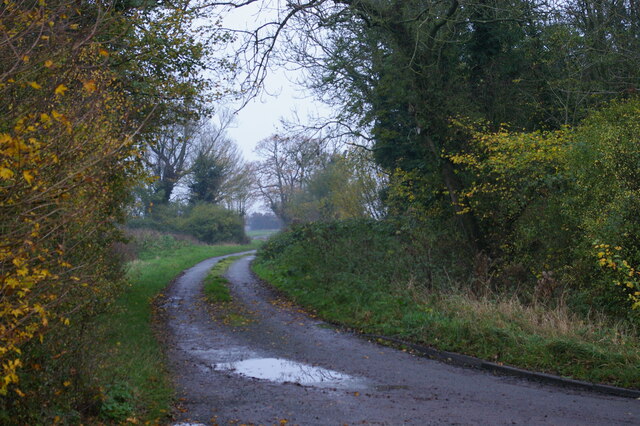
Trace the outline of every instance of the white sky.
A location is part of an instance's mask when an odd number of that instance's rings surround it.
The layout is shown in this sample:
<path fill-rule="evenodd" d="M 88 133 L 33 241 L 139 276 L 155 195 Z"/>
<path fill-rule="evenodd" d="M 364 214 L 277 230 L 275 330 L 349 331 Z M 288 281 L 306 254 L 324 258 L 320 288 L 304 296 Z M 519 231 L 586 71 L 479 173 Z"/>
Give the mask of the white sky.
<path fill-rule="evenodd" d="M 259 159 L 254 152 L 255 147 L 258 142 L 282 130 L 281 119 L 292 121 L 296 114 L 304 123 L 309 116 L 328 115 L 327 107 L 313 98 L 312 94 L 293 82 L 301 78 L 300 72 L 281 69 L 270 70 L 266 77 L 264 90 L 236 114 L 236 121 L 227 133 L 240 147 L 246 160 L 251 161 Z M 263 22 L 267 19 L 276 20 L 277 11 L 265 9 L 258 11 L 258 5 L 254 4 L 249 6 L 236 9 L 226 15 L 223 22 L 223 27 L 244 30 L 250 30 L 258 23 Z M 227 105 L 231 110 L 237 110 L 242 102 Z"/>
<path fill-rule="evenodd" d="M 289 81 L 286 72 L 282 70 L 270 72 L 265 82 L 265 91 L 236 114 L 236 122 L 226 131 L 242 150 L 245 159 L 251 161 L 259 159 L 253 151 L 257 143 L 282 129 L 281 119 L 292 120 L 296 114 L 303 120 L 310 115 L 315 116 L 326 107 L 314 100 L 311 94 L 299 86 Z"/>

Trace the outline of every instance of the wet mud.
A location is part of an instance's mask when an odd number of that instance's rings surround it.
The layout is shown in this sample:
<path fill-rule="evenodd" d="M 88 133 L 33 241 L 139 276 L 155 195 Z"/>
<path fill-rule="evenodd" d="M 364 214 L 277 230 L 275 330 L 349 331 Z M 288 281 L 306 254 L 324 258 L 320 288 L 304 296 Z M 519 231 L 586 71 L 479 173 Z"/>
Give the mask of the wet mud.
<path fill-rule="evenodd" d="M 427 425 L 506 424 L 540 425 L 581 424 L 640 424 L 640 401 L 560 388 L 449 365 L 378 345 L 329 327 L 283 299 L 253 276 L 249 269 L 250 256 L 233 263 L 228 273 L 233 299 L 252 320 L 237 324 L 221 321 L 203 299 L 202 281 L 210 269 L 220 258 L 209 259 L 188 270 L 168 288 L 160 306 L 159 325 L 163 331 L 170 368 L 177 388 L 178 403 L 174 415 L 176 424 L 270 424 L 331 425 L 358 424 L 394 425 L 403 424 Z"/>

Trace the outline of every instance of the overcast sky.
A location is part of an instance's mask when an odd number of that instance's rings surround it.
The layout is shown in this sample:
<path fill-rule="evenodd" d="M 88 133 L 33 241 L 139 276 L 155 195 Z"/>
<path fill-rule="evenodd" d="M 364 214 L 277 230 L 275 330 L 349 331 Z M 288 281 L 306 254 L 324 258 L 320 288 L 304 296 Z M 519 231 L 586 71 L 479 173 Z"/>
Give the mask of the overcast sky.
<path fill-rule="evenodd" d="M 241 110 L 237 113 L 235 123 L 228 131 L 229 136 L 237 143 L 242 150 L 246 160 L 256 160 L 257 156 L 253 152 L 257 143 L 282 129 L 281 119 L 292 120 L 296 113 L 303 123 L 308 116 L 327 115 L 328 108 L 323 104 L 315 101 L 314 97 L 302 87 L 292 82 L 302 78 L 299 72 L 281 69 L 276 69 L 269 72 L 265 81 L 265 87 L 258 97 L 252 100 Z M 259 11 L 256 4 L 247 7 L 239 8 L 226 15 L 223 23 L 224 27 L 245 30 L 249 30 L 258 23 L 270 19 L 277 19 L 277 11 L 266 9 Z M 241 102 L 229 105 L 234 111 L 240 107 Z"/>
<path fill-rule="evenodd" d="M 256 160 L 257 158 L 253 151 L 257 143 L 282 129 L 281 119 L 292 120 L 296 113 L 303 120 L 310 115 L 317 116 L 320 111 L 324 110 L 323 105 L 319 105 L 310 94 L 287 79 L 286 74 L 282 69 L 269 74 L 265 82 L 265 91 L 236 114 L 236 120 L 234 124 L 228 131 L 229 136 L 238 144 L 247 160 Z"/>

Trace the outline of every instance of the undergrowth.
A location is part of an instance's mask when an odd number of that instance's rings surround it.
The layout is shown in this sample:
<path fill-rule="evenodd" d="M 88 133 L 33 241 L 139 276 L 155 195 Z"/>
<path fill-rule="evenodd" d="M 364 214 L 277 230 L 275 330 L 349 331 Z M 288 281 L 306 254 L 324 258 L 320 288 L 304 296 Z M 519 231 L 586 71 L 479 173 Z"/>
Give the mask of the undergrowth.
<path fill-rule="evenodd" d="M 295 301 L 316 312 L 325 319 L 367 333 L 389 336 L 428 345 L 443 350 L 458 352 L 497 362 L 529 369 L 558 374 L 572 378 L 640 389 L 640 341 L 635 323 L 613 319 L 593 312 L 587 316 L 572 312 L 566 304 L 539 301 L 514 294 L 487 292 L 479 296 L 472 293 L 473 280 L 445 267 L 447 262 L 437 250 L 419 256 L 407 247 L 408 241 L 386 224 L 378 222 L 357 221 L 337 224 L 318 224 L 301 226 L 291 232 L 275 236 L 259 252 L 254 267 L 256 273 L 290 295 Z"/>

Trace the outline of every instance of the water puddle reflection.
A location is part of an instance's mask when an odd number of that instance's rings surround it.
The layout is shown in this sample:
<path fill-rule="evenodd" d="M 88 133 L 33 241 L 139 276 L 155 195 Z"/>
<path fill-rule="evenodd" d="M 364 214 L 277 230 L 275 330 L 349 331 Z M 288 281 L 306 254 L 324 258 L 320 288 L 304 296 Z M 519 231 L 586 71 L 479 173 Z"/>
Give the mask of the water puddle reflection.
<path fill-rule="evenodd" d="M 325 387 L 358 388 L 362 387 L 361 379 L 339 372 L 296 362 L 290 360 L 275 358 L 254 358 L 241 361 L 215 364 L 214 367 L 215 370 L 231 371 L 237 374 L 247 377 L 272 381 L 278 383 L 295 383 L 306 386 Z"/>

